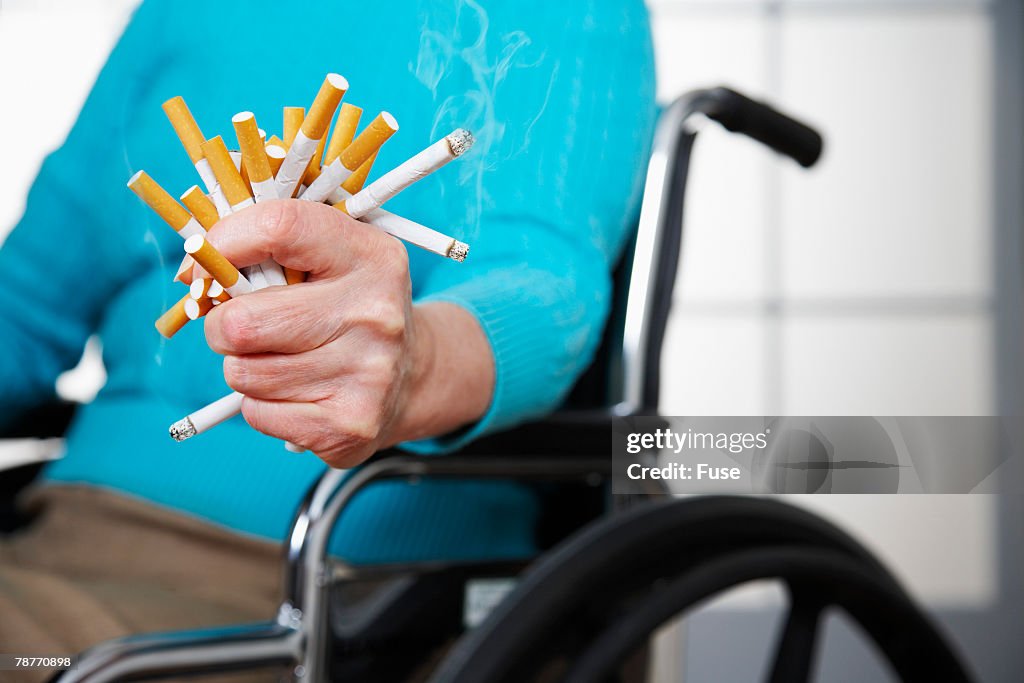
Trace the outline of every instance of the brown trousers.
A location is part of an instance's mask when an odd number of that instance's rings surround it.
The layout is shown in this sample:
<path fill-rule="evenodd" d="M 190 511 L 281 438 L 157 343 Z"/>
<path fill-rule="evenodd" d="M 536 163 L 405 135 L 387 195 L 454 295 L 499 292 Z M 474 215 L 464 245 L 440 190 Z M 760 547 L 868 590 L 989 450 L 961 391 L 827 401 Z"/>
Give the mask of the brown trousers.
<path fill-rule="evenodd" d="M 280 598 L 281 546 L 237 535 L 208 524 L 124 496 L 85 486 L 49 486 L 33 491 L 24 502 L 38 516 L 27 530 L 0 538 L 0 654 L 71 656 L 101 641 L 130 634 L 195 628 L 268 620 L 275 616 Z M 53 672 L 37 671 L 0 671 L 0 683 L 46 681 Z M 217 677 L 223 682 L 278 681 L 275 671 Z"/>

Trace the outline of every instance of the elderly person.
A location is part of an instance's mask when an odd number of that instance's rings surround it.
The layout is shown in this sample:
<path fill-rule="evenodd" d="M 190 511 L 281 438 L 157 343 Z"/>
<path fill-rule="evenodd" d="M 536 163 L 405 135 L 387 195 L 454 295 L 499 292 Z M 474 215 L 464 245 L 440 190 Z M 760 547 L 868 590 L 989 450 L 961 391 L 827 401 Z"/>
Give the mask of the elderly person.
<path fill-rule="evenodd" d="M 440 3 L 399 0 L 383 9 L 379 3 L 207 3 L 146 0 L 113 51 L 66 142 L 45 161 L 29 196 L 25 214 L 0 251 L 0 415 L 16 421 L 20 411 L 51 399 L 57 374 L 75 364 L 91 334 L 101 339 L 108 380 L 93 402 L 79 409 L 68 435 L 66 456 L 48 467 L 27 502 L 39 513 L 33 524 L 0 544 L 0 651 L 67 653 L 124 633 L 266 618 L 276 608 L 278 549 L 304 493 L 326 467 L 353 468 L 384 446 L 437 455 L 557 407 L 594 352 L 610 303 L 610 272 L 638 209 L 641 174 L 654 124 L 653 69 L 646 13 L 640 0 L 617 3 Z M 184 292 L 172 279 L 181 256 L 181 240 L 125 188 L 126 179 L 142 167 L 173 193 L 198 181 L 159 105 L 182 94 L 208 137 L 229 131 L 231 114 L 246 108 L 272 133 L 283 105 L 308 105 L 326 72 L 339 71 L 352 83 L 346 98 L 371 115 L 389 109 L 403 125 L 376 160 L 381 173 L 457 125 L 473 130 L 479 142 L 467 156 L 389 203 L 388 209 L 468 241 L 473 249 L 464 265 L 416 250 L 327 206 L 282 199 L 224 218 L 209 239 L 239 267 L 272 257 L 284 266 L 310 272 L 308 283 L 267 289 L 226 302 L 167 342 L 153 330 L 152 321 Z M 330 549 L 352 562 L 528 556 L 538 504 L 531 490 L 507 483 L 379 484 L 360 497 L 340 525 Z M 167 438 L 167 424 L 232 389 L 246 394 L 242 415 L 180 445 Z M 312 453 L 288 453 L 279 438 L 308 447 Z"/>

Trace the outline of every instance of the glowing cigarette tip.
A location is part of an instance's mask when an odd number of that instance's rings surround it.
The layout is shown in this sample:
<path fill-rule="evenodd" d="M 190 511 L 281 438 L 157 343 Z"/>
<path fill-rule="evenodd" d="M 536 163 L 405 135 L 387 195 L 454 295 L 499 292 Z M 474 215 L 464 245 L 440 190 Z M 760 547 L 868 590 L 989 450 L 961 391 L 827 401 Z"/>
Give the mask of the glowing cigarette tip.
<path fill-rule="evenodd" d="M 465 261 L 469 251 L 469 245 L 465 243 L 455 240 L 449 250 L 447 256 L 451 259 L 460 263 Z"/>
<path fill-rule="evenodd" d="M 471 132 L 465 129 L 459 128 L 452 132 L 445 138 L 449 146 L 452 153 L 455 157 L 461 156 L 473 146 L 475 139 Z"/>
<path fill-rule="evenodd" d="M 169 429 L 169 434 L 172 439 L 177 442 L 182 442 L 196 435 L 197 431 L 189 418 L 186 417 L 171 425 Z"/>

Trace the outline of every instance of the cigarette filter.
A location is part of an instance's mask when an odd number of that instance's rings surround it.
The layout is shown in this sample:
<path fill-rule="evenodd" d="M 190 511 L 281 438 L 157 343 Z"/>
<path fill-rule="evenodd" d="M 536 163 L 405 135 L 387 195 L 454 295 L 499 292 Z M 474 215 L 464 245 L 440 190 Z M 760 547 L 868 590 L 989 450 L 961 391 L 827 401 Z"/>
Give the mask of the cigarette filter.
<path fill-rule="evenodd" d="M 286 143 L 282 139 L 276 135 L 274 135 L 265 140 L 265 146 L 279 146 L 286 151 L 287 147 Z"/>
<path fill-rule="evenodd" d="M 276 177 L 279 197 L 289 198 L 293 196 L 315 151 L 326 131 L 332 117 L 341 99 L 348 87 L 348 83 L 341 75 L 331 73 L 327 75 L 297 134 L 290 144 L 286 157 Z"/>
<path fill-rule="evenodd" d="M 223 140 L 219 135 L 203 143 L 202 149 L 215 175 L 219 182 L 233 212 L 242 209 L 252 203 L 252 198 Z"/>
<path fill-rule="evenodd" d="M 205 139 L 199 127 L 182 97 L 178 96 L 170 99 L 163 103 L 162 107 L 206 187 L 210 194 L 220 216 L 230 214 L 230 207 L 220 188 L 219 184 L 208 163 L 202 150 L 202 144 Z"/>
<path fill-rule="evenodd" d="M 127 186 L 134 192 L 180 235 L 186 239 L 194 235 L 205 235 L 205 230 L 193 216 L 179 204 L 157 183 L 144 171 L 139 171 L 128 181 Z"/>
<path fill-rule="evenodd" d="M 185 255 L 182 260 L 176 273 L 172 281 L 179 281 L 189 286 L 193 280 L 193 267 L 195 263 L 194 259 L 189 255 Z"/>
<path fill-rule="evenodd" d="M 235 115 L 232 119 L 243 157 L 243 168 L 247 171 L 256 202 L 277 198 L 276 186 L 264 143 L 259 136 L 259 130 L 253 112 L 242 112 Z"/>
<path fill-rule="evenodd" d="M 213 306 L 212 300 L 206 296 L 197 300 L 190 297 L 184 304 L 184 312 L 189 320 L 195 320 L 206 315 Z"/>
<path fill-rule="evenodd" d="M 203 227 L 204 229 L 209 230 L 219 219 L 219 215 L 214 204 L 202 191 L 197 185 L 193 185 L 180 197 L 181 201 Z"/>
<path fill-rule="evenodd" d="M 207 298 L 222 302 L 230 298 L 219 283 L 212 278 L 201 278 L 193 281 L 190 286 L 189 291 L 190 298 L 198 301 Z"/>
<path fill-rule="evenodd" d="M 474 141 L 472 134 L 464 129 L 457 129 L 444 138 L 431 145 L 394 169 L 385 174 L 354 196 L 338 206 L 355 218 L 359 218 L 376 209 L 414 183 L 427 176 L 470 149 Z"/>
<path fill-rule="evenodd" d="M 186 295 L 158 318 L 155 322 L 155 327 L 161 335 L 168 339 L 174 336 L 189 320 L 185 312 L 185 306 L 187 302 L 191 300 L 190 296 Z"/>
<path fill-rule="evenodd" d="M 323 169 L 321 175 L 303 193 L 299 198 L 308 201 L 323 201 L 363 163 L 376 151 L 398 130 L 398 123 L 390 113 L 383 112 L 375 118 L 331 164 Z"/>
<path fill-rule="evenodd" d="M 379 150 L 373 153 L 367 160 L 360 165 L 358 169 L 341 184 L 342 189 L 353 195 L 359 192 L 363 187 L 366 181 L 379 152 Z"/>
<path fill-rule="evenodd" d="M 354 139 L 360 117 L 363 110 L 357 106 L 347 103 L 343 103 L 338 114 L 338 118 L 323 157 L 323 166 L 329 166 Z"/>
<path fill-rule="evenodd" d="M 253 291 L 251 283 L 221 254 L 201 235 L 194 235 L 186 240 L 184 247 L 186 252 L 221 284 L 225 291 L 233 298 Z"/>
<path fill-rule="evenodd" d="M 300 128 L 305 117 L 305 108 L 301 107 L 286 107 L 283 108 L 283 146 L 288 150 L 294 140 Z"/>
<path fill-rule="evenodd" d="M 276 176 L 286 155 L 286 151 L 284 147 L 272 144 L 265 147 L 272 175 Z"/>
<path fill-rule="evenodd" d="M 284 272 L 287 284 L 290 285 L 305 282 L 307 274 L 302 271 L 289 268 L 284 268 Z"/>
<path fill-rule="evenodd" d="M 180 442 L 206 431 L 241 412 L 241 406 L 244 396 L 237 391 L 232 393 L 206 406 L 175 423 L 169 429 L 170 436 L 176 441 Z"/>

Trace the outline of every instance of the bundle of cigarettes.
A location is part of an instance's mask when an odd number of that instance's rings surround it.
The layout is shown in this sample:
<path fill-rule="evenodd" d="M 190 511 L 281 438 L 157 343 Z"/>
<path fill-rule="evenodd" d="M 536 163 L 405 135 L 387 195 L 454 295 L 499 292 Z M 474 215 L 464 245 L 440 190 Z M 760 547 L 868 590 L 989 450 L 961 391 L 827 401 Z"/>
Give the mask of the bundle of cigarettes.
<path fill-rule="evenodd" d="M 188 292 L 155 322 L 156 329 L 169 339 L 188 322 L 200 318 L 221 302 L 268 286 L 296 284 L 305 281 L 305 274 L 285 269 L 272 260 L 238 269 L 206 240 L 206 232 L 221 218 L 263 201 L 288 198 L 326 203 L 397 238 L 462 263 L 470 247 L 454 238 L 380 208 L 383 204 L 406 188 L 465 153 L 475 142 L 471 133 L 459 128 L 364 187 L 381 146 L 398 130 L 398 122 L 388 112 L 381 112 L 357 134 L 362 109 L 341 101 L 349 87 L 345 77 L 328 73 L 308 112 L 300 107 L 284 107 L 282 136 L 267 137 L 251 112 L 240 112 L 231 118 L 239 149 L 230 151 L 221 137 L 205 138 L 182 97 L 173 97 L 162 106 L 207 191 L 194 185 L 180 196 L 180 204 L 143 170 L 127 181 L 130 188 L 183 238 L 185 257 L 175 277 L 189 287 Z M 243 395 L 233 392 L 174 423 L 168 431 L 177 442 L 208 430 L 240 412 Z M 212 277 L 193 278 L 193 265 L 197 264 Z"/>

